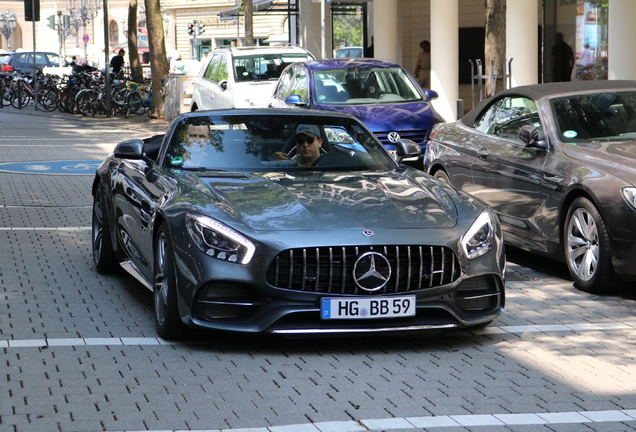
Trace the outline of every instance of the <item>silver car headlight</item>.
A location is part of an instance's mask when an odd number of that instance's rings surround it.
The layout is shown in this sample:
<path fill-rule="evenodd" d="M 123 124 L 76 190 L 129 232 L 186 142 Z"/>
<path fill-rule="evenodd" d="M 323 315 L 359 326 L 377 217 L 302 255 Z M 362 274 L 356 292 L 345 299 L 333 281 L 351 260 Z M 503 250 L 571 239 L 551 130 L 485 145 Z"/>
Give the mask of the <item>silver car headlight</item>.
<path fill-rule="evenodd" d="M 630 206 L 633 210 L 636 210 L 636 188 L 632 187 L 627 187 L 622 189 L 622 195 L 625 200 Z"/>
<path fill-rule="evenodd" d="M 495 238 L 495 223 L 493 219 L 494 216 L 489 209 L 485 209 L 477 218 L 466 232 L 460 239 L 460 245 L 465 254 L 468 259 L 473 259 L 483 255 L 492 249 Z"/>
<path fill-rule="evenodd" d="M 224 224 L 205 216 L 187 214 L 185 218 L 187 230 L 190 237 L 198 248 L 208 255 L 220 260 L 245 264 L 249 263 L 253 256 L 255 251 L 255 245 L 247 238 L 238 232 Z"/>

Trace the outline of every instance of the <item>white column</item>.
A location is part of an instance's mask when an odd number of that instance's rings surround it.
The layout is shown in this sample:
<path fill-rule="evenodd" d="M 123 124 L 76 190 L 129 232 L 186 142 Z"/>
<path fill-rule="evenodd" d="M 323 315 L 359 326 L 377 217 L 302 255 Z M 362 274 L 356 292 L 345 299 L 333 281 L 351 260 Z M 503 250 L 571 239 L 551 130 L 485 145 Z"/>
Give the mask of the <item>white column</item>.
<path fill-rule="evenodd" d="M 322 24 L 323 4 L 319 1 L 315 2 L 310 0 L 301 0 L 299 3 L 299 45 L 311 52 L 317 59 L 322 58 L 322 48 L 323 44 L 322 37 Z M 325 33 L 331 35 L 331 26 L 327 26 Z M 326 46 L 331 46 L 331 37 L 325 42 Z M 330 21 L 330 16 L 325 20 Z"/>
<path fill-rule="evenodd" d="M 431 8 L 431 88 L 439 93 L 439 99 L 432 102 L 435 108 L 446 121 L 453 121 L 457 119 L 457 100 L 459 96 L 458 71 L 459 67 L 458 54 L 458 0 L 430 0 Z"/>
<path fill-rule="evenodd" d="M 512 87 L 523 85 L 538 84 L 538 39 L 539 9 L 538 0 L 507 0 L 506 33 L 506 55 L 507 61 L 512 58 L 513 60 L 511 64 L 512 74 Z"/>
<path fill-rule="evenodd" d="M 628 80 L 636 79 L 636 27 L 633 20 L 636 16 L 636 1 L 632 0 L 609 0 L 609 7 L 608 38 L 608 52 L 609 68 L 608 79 L 613 80 L 619 79 Z"/>
<path fill-rule="evenodd" d="M 399 31 L 398 26 L 398 5 L 397 0 L 380 0 L 373 2 L 374 54 L 374 58 L 398 62 L 398 36 Z"/>

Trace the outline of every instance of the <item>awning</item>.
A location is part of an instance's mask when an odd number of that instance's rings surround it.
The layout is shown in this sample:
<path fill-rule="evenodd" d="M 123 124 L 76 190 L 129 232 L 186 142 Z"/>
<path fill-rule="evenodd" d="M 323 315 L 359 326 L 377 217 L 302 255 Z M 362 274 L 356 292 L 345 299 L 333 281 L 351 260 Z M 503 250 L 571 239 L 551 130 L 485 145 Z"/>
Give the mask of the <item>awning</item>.
<path fill-rule="evenodd" d="M 274 0 L 253 0 L 253 12 L 265 11 L 269 10 L 274 2 Z M 244 15 L 244 12 L 240 11 L 238 6 L 220 12 L 219 15 L 222 18 L 240 16 Z M 285 11 L 288 9 L 285 7 Z"/>

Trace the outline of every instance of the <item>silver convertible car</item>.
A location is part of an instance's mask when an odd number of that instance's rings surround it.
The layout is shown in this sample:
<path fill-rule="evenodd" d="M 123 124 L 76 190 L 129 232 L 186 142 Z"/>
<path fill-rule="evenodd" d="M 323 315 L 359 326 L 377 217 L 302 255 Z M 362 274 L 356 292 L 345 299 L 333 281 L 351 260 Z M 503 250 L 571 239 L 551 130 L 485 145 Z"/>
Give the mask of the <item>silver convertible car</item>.
<path fill-rule="evenodd" d="M 123 268 L 153 292 L 156 327 L 160 338 L 178 339 L 191 327 L 240 332 L 295 333 L 344 333 L 444 329 L 486 325 L 503 312 L 505 252 L 497 219 L 489 206 L 420 171 L 398 164 L 365 126 L 352 116 L 326 112 L 264 109 L 203 111 L 176 116 L 163 136 L 121 142 L 97 170 L 93 186 L 93 258 L 98 272 L 105 273 Z M 419 154 L 419 146 L 407 140 L 398 144 L 398 154 L 407 158 Z"/>

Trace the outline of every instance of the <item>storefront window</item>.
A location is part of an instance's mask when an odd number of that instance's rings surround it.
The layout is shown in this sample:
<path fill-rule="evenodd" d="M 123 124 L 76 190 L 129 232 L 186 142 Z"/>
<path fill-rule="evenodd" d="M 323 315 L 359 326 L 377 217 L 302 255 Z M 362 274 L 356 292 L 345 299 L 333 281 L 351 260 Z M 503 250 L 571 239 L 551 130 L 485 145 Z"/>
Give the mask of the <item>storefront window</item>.
<path fill-rule="evenodd" d="M 577 64 L 576 77 L 580 80 L 592 80 L 601 79 L 606 80 L 608 76 L 607 65 L 608 67 L 608 45 L 607 41 L 608 7 L 608 0 L 602 1 L 579 1 L 577 4 L 577 21 L 576 42 Z"/>
<path fill-rule="evenodd" d="M 543 82 L 550 82 L 568 80 L 597 80 L 608 79 L 608 7 L 609 0 L 544 0 L 544 15 L 543 38 L 544 42 L 543 59 Z M 567 66 L 567 60 L 558 57 L 566 54 L 568 50 L 558 43 L 559 34 L 563 36 L 563 40 L 571 49 L 574 56 L 574 66 L 571 71 Z M 563 70 L 567 67 L 564 77 Z"/>

